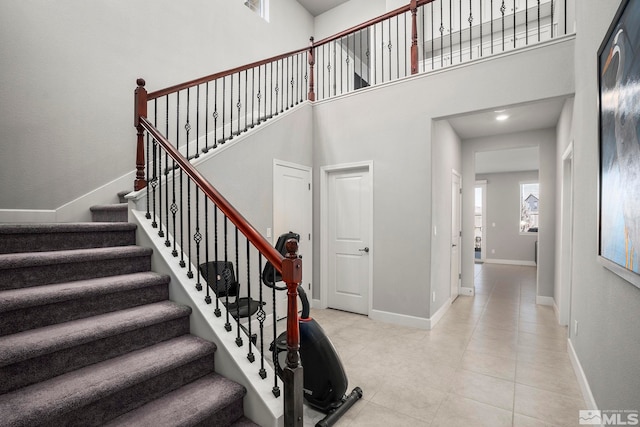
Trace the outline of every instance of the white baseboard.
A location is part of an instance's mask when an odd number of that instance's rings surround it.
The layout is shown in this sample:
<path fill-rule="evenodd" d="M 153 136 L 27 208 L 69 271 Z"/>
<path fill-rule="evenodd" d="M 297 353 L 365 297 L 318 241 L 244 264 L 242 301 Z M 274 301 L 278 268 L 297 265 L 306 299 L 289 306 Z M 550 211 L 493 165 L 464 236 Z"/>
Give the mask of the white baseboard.
<path fill-rule="evenodd" d="M 475 289 L 472 287 L 464 287 L 464 286 L 459 288 L 459 294 L 465 296 L 474 296 L 475 294 Z"/>
<path fill-rule="evenodd" d="M 491 259 L 488 258 L 484 260 L 484 263 L 489 264 L 502 264 L 506 265 L 527 266 L 536 266 L 536 263 L 534 261 L 518 260 Z"/>
<path fill-rule="evenodd" d="M 45 223 L 56 222 L 56 210 L 42 210 L 0 209 L 0 223 Z"/>
<path fill-rule="evenodd" d="M 575 373 L 584 399 L 588 410 L 597 410 L 598 408 L 597 404 L 592 393 L 587 379 L 574 348 L 571 339 L 567 339 L 567 346 L 570 359 L 572 365 Z"/>
<path fill-rule="evenodd" d="M 433 328 L 445 314 L 451 305 L 451 301 L 450 299 L 430 318 L 422 318 L 414 316 L 388 312 L 379 310 L 371 310 L 369 316 L 371 319 L 393 324 L 421 329 L 426 329 L 428 330 Z"/>
<path fill-rule="evenodd" d="M 536 296 L 536 304 L 549 306 L 553 306 L 555 305 L 555 301 L 553 297 L 543 296 Z"/>

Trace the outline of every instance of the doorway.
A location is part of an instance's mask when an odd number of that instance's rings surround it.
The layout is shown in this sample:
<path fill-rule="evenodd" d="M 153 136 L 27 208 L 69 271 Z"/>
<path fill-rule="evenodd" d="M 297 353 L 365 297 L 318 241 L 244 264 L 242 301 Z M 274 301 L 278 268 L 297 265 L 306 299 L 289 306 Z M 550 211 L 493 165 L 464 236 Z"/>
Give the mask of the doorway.
<path fill-rule="evenodd" d="M 322 267 L 321 296 L 323 306 L 368 315 L 371 307 L 373 254 L 372 236 L 373 217 L 373 163 L 360 163 L 323 167 L 321 173 L 322 192 L 321 197 L 321 228 L 323 232 L 321 238 Z"/>
<path fill-rule="evenodd" d="M 273 239 L 274 245 L 281 234 L 292 231 L 300 235 L 298 254 L 303 260 L 302 286 L 308 294 L 312 295 L 313 260 L 312 245 L 312 168 L 305 166 L 278 160 L 274 160 L 273 179 Z M 276 319 L 279 320 L 287 316 L 287 292 L 278 292 L 278 297 L 276 303 Z"/>
<path fill-rule="evenodd" d="M 474 225 L 474 263 L 483 263 L 486 255 L 485 245 L 486 247 L 486 204 L 487 184 L 487 180 L 477 180 L 475 184 Z"/>
<path fill-rule="evenodd" d="M 452 174 L 451 199 L 452 206 L 451 213 L 451 246 L 450 269 L 450 281 L 451 291 L 450 290 L 451 303 L 455 300 L 459 294 L 459 290 L 461 279 L 461 236 L 462 232 L 461 221 L 462 190 L 461 175 L 453 169 Z"/>
<path fill-rule="evenodd" d="M 557 303 L 559 324 L 568 326 L 570 317 L 572 278 L 572 250 L 573 226 L 573 141 L 564 153 L 562 159 L 561 194 L 561 216 L 560 261 L 559 265 L 560 271 L 560 281 L 559 285 L 560 289 L 555 289 L 555 295 L 559 295 Z"/>

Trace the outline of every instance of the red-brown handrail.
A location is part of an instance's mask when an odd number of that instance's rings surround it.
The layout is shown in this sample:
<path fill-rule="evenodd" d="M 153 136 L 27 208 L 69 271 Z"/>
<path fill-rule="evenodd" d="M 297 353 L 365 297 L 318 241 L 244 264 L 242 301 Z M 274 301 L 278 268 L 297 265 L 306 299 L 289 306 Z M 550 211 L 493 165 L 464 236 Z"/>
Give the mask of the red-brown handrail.
<path fill-rule="evenodd" d="M 139 117 L 138 121 L 140 126 L 146 130 L 163 148 L 167 153 L 194 182 L 200 189 L 240 231 L 275 268 L 278 272 L 283 273 L 282 268 L 284 257 L 252 226 L 200 173 L 148 120 L 146 117 Z"/>

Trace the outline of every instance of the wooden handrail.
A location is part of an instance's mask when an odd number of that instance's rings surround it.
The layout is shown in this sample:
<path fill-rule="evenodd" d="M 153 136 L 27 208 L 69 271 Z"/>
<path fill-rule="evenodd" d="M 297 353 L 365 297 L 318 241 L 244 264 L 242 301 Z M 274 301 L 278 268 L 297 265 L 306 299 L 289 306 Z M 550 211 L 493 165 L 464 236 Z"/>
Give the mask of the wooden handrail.
<path fill-rule="evenodd" d="M 172 93 L 192 87 L 250 69 L 273 62 L 301 53 L 309 51 L 307 47 L 296 50 L 290 52 L 265 59 L 224 71 L 199 78 L 152 92 L 148 94 L 148 100 L 152 100 Z"/>
<path fill-rule="evenodd" d="M 183 155 L 179 153 L 175 147 L 150 123 L 146 117 L 138 117 L 139 126 L 147 130 L 152 137 L 162 146 L 167 153 L 194 182 L 207 197 L 214 202 L 218 208 L 238 229 L 274 267 L 278 272 L 282 273 L 282 265 L 284 258 L 235 208 L 215 189 Z"/>

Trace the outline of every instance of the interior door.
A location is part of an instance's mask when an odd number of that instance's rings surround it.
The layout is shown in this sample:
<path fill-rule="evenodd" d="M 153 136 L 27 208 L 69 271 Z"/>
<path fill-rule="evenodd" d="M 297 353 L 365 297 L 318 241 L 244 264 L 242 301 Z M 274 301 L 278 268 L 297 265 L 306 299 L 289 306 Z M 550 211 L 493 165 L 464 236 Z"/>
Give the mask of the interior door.
<path fill-rule="evenodd" d="M 327 303 L 329 307 L 367 315 L 369 308 L 370 276 L 370 266 L 372 253 L 370 232 L 371 225 L 372 193 L 370 173 L 368 167 L 342 171 L 336 171 L 329 174 L 328 180 L 327 203 L 328 262 L 327 269 Z"/>
<path fill-rule="evenodd" d="M 456 299 L 459 293 L 461 265 L 461 253 L 460 249 L 461 235 L 461 176 L 453 170 L 452 175 L 451 198 L 452 207 L 451 212 L 451 258 L 450 256 L 451 270 L 450 280 L 451 288 L 451 298 L 452 302 Z"/>
<path fill-rule="evenodd" d="M 299 165 L 277 161 L 274 164 L 274 212 L 273 239 L 274 245 L 281 234 L 291 231 L 300 234 L 300 238 L 298 254 L 303 260 L 303 276 L 302 284 L 311 301 L 311 284 L 313 275 L 312 236 L 312 213 L 311 168 Z M 287 294 L 284 290 L 277 293 L 276 312 L 278 320 L 287 316 Z"/>

